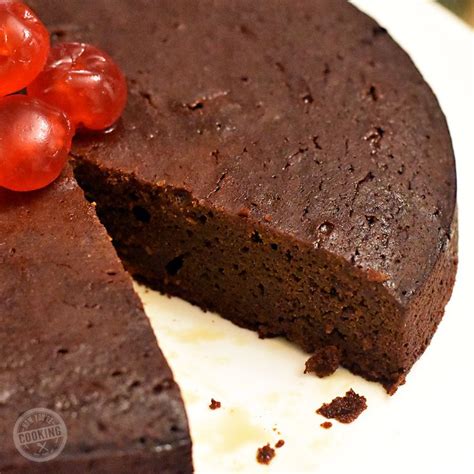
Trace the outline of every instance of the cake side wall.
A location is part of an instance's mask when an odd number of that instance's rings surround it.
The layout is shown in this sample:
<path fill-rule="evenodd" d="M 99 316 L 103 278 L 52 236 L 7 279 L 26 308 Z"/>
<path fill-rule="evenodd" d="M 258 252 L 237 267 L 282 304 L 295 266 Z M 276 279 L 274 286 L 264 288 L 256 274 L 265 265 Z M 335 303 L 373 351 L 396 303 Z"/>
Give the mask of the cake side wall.
<path fill-rule="evenodd" d="M 445 313 L 445 307 L 450 299 L 455 284 L 458 262 L 458 223 L 457 210 L 455 210 L 451 231 L 447 237 L 431 274 L 412 299 L 406 311 L 406 328 L 403 335 L 404 356 L 405 360 L 402 373 L 401 384 L 409 370 L 428 347 Z M 397 389 L 392 387 L 391 392 Z"/>
<path fill-rule="evenodd" d="M 369 281 L 360 270 L 343 259 L 288 236 L 279 235 L 270 228 L 245 216 L 231 216 L 202 202 L 198 203 L 184 190 L 151 187 L 137 181 L 131 176 L 120 176 L 76 159 L 76 175 L 91 198 L 97 202 L 98 214 L 109 231 L 116 247 L 128 270 L 138 279 L 163 292 L 179 296 L 205 309 L 215 311 L 239 325 L 256 330 L 264 337 L 283 335 L 309 352 L 326 345 L 337 345 L 342 351 L 342 365 L 367 378 L 390 385 L 398 382 L 402 351 L 403 310 L 380 282 Z"/>

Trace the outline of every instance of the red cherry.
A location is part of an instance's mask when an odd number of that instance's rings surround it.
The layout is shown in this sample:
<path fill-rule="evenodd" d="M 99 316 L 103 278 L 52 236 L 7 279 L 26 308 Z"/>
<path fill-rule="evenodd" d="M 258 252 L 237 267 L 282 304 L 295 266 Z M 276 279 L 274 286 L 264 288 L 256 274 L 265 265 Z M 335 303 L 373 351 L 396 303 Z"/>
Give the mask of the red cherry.
<path fill-rule="evenodd" d="M 49 34 L 46 28 L 31 10 L 21 2 L 17 2 L 0 0 L 0 97 L 16 92 L 26 87 L 42 70 L 46 62 L 50 47 Z"/>
<path fill-rule="evenodd" d="M 0 186 L 16 191 L 29 191 L 39 189 L 48 185 L 58 177 L 66 162 L 71 146 L 74 130 L 67 116 L 61 111 L 39 100 L 22 95 L 13 95 L 0 99 Z"/>
<path fill-rule="evenodd" d="M 119 118 L 122 113 L 127 101 L 127 87 L 124 75 L 112 59 L 105 53 L 94 46 L 78 43 L 62 43 L 52 48 L 45 69 L 27 89 L 27 94 L 41 99 L 65 111 L 76 127 L 84 127 L 91 130 L 103 130 L 114 124 Z"/>

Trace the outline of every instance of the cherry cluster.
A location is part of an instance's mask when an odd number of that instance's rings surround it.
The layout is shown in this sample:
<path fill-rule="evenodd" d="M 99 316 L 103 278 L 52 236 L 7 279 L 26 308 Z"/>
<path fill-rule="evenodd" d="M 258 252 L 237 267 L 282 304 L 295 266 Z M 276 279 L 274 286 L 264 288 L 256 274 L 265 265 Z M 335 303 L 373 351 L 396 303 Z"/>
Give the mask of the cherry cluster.
<path fill-rule="evenodd" d="M 104 130 L 112 126 L 121 116 L 127 102 L 127 87 L 124 75 L 109 55 L 94 46 L 81 43 L 60 43 L 51 47 L 49 32 L 32 10 L 22 2 L 11 0 L 0 0 L 0 186 L 15 191 L 31 191 L 45 187 L 58 177 L 66 163 L 71 149 L 73 137 L 77 129 L 94 130 Z"/>

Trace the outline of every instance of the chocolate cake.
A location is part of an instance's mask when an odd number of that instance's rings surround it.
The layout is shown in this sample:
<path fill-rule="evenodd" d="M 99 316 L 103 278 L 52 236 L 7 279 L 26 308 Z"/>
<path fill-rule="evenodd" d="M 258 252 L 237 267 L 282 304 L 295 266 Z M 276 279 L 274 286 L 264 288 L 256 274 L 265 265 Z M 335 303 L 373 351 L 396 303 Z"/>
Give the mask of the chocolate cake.
<path fill-rule="evenodd" d="M 97 203 L 97 211 L 126 267 L 134 277 L 163 292 L 176 295 L 267 336 L 284 336 L 310 353 L 324 346 L 338 347 L 342 365 L 368 379 L 382 382 L 391 394 L 432 339 L 450 296 L 456 272 L 456 181 L 453 151 L 446 121 L 434 95 L 406 53 L 400 49 L 385 30 L 344 0 L 226 1 L 161 0 L 158 5 L 148 1 L 108 0 L 31 0 L 31 4 L 50 27 L 55 39 L 86 41 L 104 48 L 122 65 L 130 83 L 129 105 L 118 127 L 106 136 L 85 136 L 77 142 L 72 156 L 76 177 L 90 199 Z"/>
<path fill-rule="evenodd" d="M 75 181 L 86 191 L 125 266 L 135 278 L 165 293 L 176 295 L 265 336 L 284 336 L 312 354 L 328 346 L 336 348 L 342 365 L 393 392 L 428 345 L 442 317 L 455 280 L 457 242 L 455 165 L 449 133 L 437 100 L 413 64 L 382 27 L 343 0 L 134 0 L 29 0 L 53 33 L 53 41 L 86 41 L 107 50 L 125 71 L 129 82 L 130 95 L 127 110 L 115 129 L 107 134 L 85 134 L 77 140 L 71 157 L 75 178 L 68 171 L 46 190 L 28 194 L 0 193 L 0 365 L 0 472 L 31 472 L 32 465 L 17 453 L 10 434 L 18 414 L 40 405 L 60 412 L 70 432 L 65 451 L 55 460 L 34 467 L 39 472 L 191 472 L 191 444 L 181 397 L 127 276 L 117 258 L 107 236 Z"/>
<path fill-rule="evenodd" d="M 41 191 L 25 194 L 0 190 L 0 470 L 1 474 L 38 472 L 45 473 L 183 473 L 192 471 L 191 444 L 183 402 L 171 372 L 156 343 L 155 337 L 139 300 L 106 234 L 69 170 L 51 186 Z M 50 408 L 62 417 L 69 432 L 64 451 L 54 460 L 35 464 L 21 456 L 15 448 L 12 435 L 16 420 L 24 411 L 40 407 Z"/>

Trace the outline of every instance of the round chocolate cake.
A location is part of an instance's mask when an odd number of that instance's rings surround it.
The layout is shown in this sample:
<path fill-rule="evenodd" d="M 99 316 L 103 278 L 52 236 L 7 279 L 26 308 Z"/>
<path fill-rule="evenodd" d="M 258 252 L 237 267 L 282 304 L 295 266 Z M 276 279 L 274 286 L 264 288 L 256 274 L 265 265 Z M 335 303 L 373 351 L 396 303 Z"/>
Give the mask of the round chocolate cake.
<path fill-rule="evenodd" d="M 447 125 L 436 98 L 408 56 L 392 40 L 386 30 L 344 0 L 114 0 L 32 0 L 28 2 L 49 26 L 54 41 L 81 41 L 95 44 L 111 54 L 126 72 L 130 93 L 128 108 L 115 129 L 106 135 L 85 135 L 77 140 L 71 157 L 75 176 L 88 198 L 97 204 L 97 212 L 127 270 L 137 279 L 158 290 L 181 297 L 206 309 L 215 311 L 239 325 L 257 330 L 262 337 L 284 336 L 310 352 L 329 346 L 337 348 L 341 364 L 357 374 L 382 383 L 392 394 L 429 343 L 441 319 L 454 282 L 457 262 L 456 179 L 453 151 Z M 169 463 L 168 473 L 191 470 L 191 461 L 183 455 L 179 464 Z M 16 258 L 8 255 L 17 237 L 13 230 L 7 247 L 0 247 L 0 259 Z M 4 327 L 12 317 L 3 300 L 0 306 Z M 183 450 L 188 438 L 177 435 L 175 446 Z M 151 453 L 145 442 L 135 461 Z M 120 445 L 111 438 L 108 443 L 120 453 Z M 101 442 L 89 452 L 97 458 Z M 71 326 L 83 324 L 70 315 Z M 0 404 L 0 411 L 16 407 Z M 44 404 L 50 403 L 47 392 L 43 394 Z M 0 219 L 0 237 L 6 224 Z M 187 429 L 183 420 L 177 431 Z"/>

